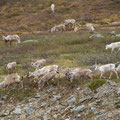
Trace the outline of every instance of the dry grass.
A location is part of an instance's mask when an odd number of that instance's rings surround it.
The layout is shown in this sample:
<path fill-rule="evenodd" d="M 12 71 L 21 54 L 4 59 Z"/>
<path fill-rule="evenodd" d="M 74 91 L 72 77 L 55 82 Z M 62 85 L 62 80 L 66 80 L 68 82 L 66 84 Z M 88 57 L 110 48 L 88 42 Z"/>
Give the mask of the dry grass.
<path fill-rule="evenodd" d="M 21 34 L 22 33 L 28 31 L 26 32 L 41 31 L 47 31 L 53 26 L 56 24 L 59 24 L 63 22 L 65 20 L 63 19 L 73 18 L 77 20 L 78 22 L 82 23 L 89 22 L 93 22 L 98 21 L 98 23 L 103 24 L 110 23 L 115 21 L 119 21 L 120 17 L 119 10 L 119 1 L 115 0 L 114 1 L 108 0 L 109 1 L 89 0 L 78 0 L 69 1 L 61 0 L 55 0 L 51 2 L 50 0 L 32 0 L 26 1 L 22 0 L 18 1 L 19 0 L 13 0 L 9 1 L 7 0 L 3 0 L 7 2 L 5 2 L 1 3 L 0 10 L 0 29 L 3 31 L 0 33 L 13 33 L 13 32 Z M 54 14 L 53 15 L 50 9 L 50 8 L 51 3 L 55 3 L 56 7 L 56 13 Z"/>

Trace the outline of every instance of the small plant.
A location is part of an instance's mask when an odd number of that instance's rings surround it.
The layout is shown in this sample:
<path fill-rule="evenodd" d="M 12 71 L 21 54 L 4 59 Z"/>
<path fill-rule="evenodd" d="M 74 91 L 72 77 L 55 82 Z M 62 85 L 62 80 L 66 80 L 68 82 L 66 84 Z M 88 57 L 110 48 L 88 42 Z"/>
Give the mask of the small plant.
<path fill-rule="evenodd" d="M 88 87 L 92 90 L 95 90 L 101 86 L 106 83 L 106 80 L 93 80 L 89 85 Z"/>

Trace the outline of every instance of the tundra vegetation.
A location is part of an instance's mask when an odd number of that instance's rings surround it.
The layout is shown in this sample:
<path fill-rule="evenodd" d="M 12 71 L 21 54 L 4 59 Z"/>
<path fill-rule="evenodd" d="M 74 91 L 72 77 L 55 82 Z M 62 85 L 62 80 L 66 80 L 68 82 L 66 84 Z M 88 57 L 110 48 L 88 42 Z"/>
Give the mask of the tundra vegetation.
<path fill-rule="evenodd" d="M 99 30 L 98 32 L 106 37 L 102 38 L 95 38 L 89 39 L 89 30 L 88 32 L 84 31 L 82 31 L 78 33 L 70 32 L 72 33 L 60 33 L 37 35 L 20 35 L 21 41 L 22 41 L 17 48 L 14 45 L 10 46 L 5 46 L 2 40 L 0 42 L 0 72 L 0 80 L 1 82 L 6 75 L 7 77 L 7 72 L 5 68 L 4 69 L 4 65 L 14 60 L 15 61 L 19 63 L 17 68 L 16 69 L 16 70 L 20 76 L 24 76 L 25 75 L 30 71 L 34 71 L 34 67 L 31 67 L 31 62 L 38 60 L 43 58 L 47 60 L 47 64 L 56 64 L 62 67 L 62 68 L 69 67 L 91 68 L 95 63 L 95 62 L 103 64 L 114 63 L 120 61 L 120 56 L 119 52 L 115 51 L 112 54 L 110 50 L 106 51 L 105 46 L 106 48 L 106 44 L 109 44 L 113 42 L 118 42 L 120 38 L 116 37 L 111 37 L 110 32 L 110 30 Z M 13 95 L 17 100 L 20 100 L 33 95 L 37 92 L 36 86 L 32 79 L 24 78 L 26 79 L 23 78 L 25 82 L 24 81 L 25 90 L 23 86 L 23 90 L 19 91 L 20 88 L 11 86 L 5 89 L 1 89 L 0 92 L 3 94 Z M 97 88 L 104 83 L 105 83 L 105 80 L 100 80 L 99 77 L 100 74 L 96 73 L 94 74 L 93 75 L 94 80 L 87 80 L 73 81 L 72 83 L 65 78 L 63 77 L 60 83 L 58 84 L 65 86 L 74 86 L 86 84 L 87 85 L 93 90 Z M 29 39 L 36 40 L 37 38 L 38 42 L 34 42 L 26 43 L 22 42 Z M 116 79 L 116 75 L 112 75 L 112 80 L 114 80 L 120 83 L 120 79 Z M 108 79 L 109 74 L 105 74 L 105 75 Z M 15 88 L 11 91 L 10 88 Z M 119 32 L 120 31 L 118 28 L 117 32 Z M 33 87 L 33 89 L 30 88 Z M 120 72 L 119 75 L 120 77 Z"/>
<path fill-rule="evenodd" d="M 1 35 L 5 33 L 5 34 L 10 33 L 8 34 L 14 33 L 19 35 L 21 39 L 21 43 L 17 47 L 11 46 L 5 46 L 1 37 L 0 46 L 0 82 L 2 82 L 8 73 L 3 66 L 15 60 L 18 64 L 16 70 L 20 76 L 24 76 L 30 71 L 35 70 L 31 66 L 31 62 L 38 60 L 43 58 L 47 60 L 47 64 L 56 64 L 64 68 L 69 67 L 91 68 L 91 66 L 95 64 L 95 62 L 103 64 L 114 63 L 120 61 L 120 54 L 116 51 L 112 53 L 108 49 L 106 52 L 105 47 L 106 45 L 114 42 L 118 42 L 120 40 L 119 37 L 112 37 L 110 34 L 111 30 L 108 29 L 106 30 L 98 28 L 94 30 L 106 37 L 102 38 L 93 38 L 89 39 L 90 34 L 89 31 L 81 30 L 77 33 L 70 33 L 66 32 L 60 33 L 47 33 L 54 25 L 59 24 L 66 19 L 70 18 L 78 21 L 81 25 L 85 25 L 87 23 L 91 23 L 101 25 L 109 25 L 110 23 L 119 21 L 120 17 L 119 7 L 120 1 L 118 0 L 112 0 L 104 1 L 103 5 L 103 1 L 93 0 L 79 2 L 78 0 L 71 1 L 59 0 L 54 0 L 55 8 L 55 14 L 51 15 L 51 11 L 50 6 L 53 2 L 46 0 L 19 0 L 21 1 L 15 0 L 2 0 L 0 3 L 0 12 L 1 10 L 0 17 L 0 31 Z M 7 94 L 10 98 L 11 95 L 15 101 L 24 99 L 25 97 L 34 96 L 37 90 L 36 84 L 31 84 L 33 83 L 32 79 L 23 78 L 25 82 L 24 84 L 25 88 L 21 89 L 13 85 L 8 88 L 0 90 L 1 95 Z M 91 89 L 95 89 L 104 83 L 106 81 L 99 80 L 99 76 L 96 72 L 93 76 L 94 79 L 92 80 L 70 82 L 63 78 L 59 84 L 68 86 L 79 85 L 85 84 L 90 86 Z M 38 40 L 38 42 L 22 43 L 26 40 Z M 44 34 L 31 34 L 35 32 L 44 30 Z M 115 79 L 117 77 L 113 75 L 112 78 L 119 83 L 120 79 Z M 119 26 L 115 29 L 116 33 L 120 33 Z M 11 99 L 7 99 L 8 102 Z M 23 35 L 26 33 L 27 35 Z M 107 77 L 110 75 L 106 75 Z M 33 87 L 33 89 L 30 88 Z"/>

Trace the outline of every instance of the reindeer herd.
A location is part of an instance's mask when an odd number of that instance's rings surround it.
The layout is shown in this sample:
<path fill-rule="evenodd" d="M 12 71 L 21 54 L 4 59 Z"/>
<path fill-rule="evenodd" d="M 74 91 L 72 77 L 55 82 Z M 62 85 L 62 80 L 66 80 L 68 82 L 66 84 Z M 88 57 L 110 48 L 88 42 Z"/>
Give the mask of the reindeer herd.
<path fill-rule="evenodd" d="M 32 78 L 38 84 L 39 88 L 43 88 L 47 83 L 48 86 L 51 80 L 54 82 L 61 82 L 60 81 L 63 76 L 67 78 L 70 82 L 83 80 L 83 78 L 86 79 L 93 79 L 93 75 L 94 71 L 99 71 L 100 73 L 100 80 L 101 78 L 105 78 L 104 75 L 106 73 L 110 73 L 109 78 L 110 80 L 111 78 L 113 73 L 115 73 L 118 80 L 119 79 L 118 72 L 119 70 L 120 72 L 120 62 L 119 62 L 115 64 L 111 64 L 101 65 L 101 66 L 96 64 L 94 65 L 93 66 L 94 69 L 82 68 L 63 68 L 57 65 L 47 65 L 46 67 L 47 62 L 46 59 L 42 59 L 31 63 L 31 67 L 32 67 L 36 69 L 32 72 L 29 72 L 27 75 L 23 76 L 22 77 L 22 78 L 27 78 L 31 79 Z M 4 78 L 3 82 L 0 83 L 0 88 L 2 88 L 6 86 L 8 86 L 15 83 L 22 83 L 22 88 L 24 85 L 23 86 L 24 79 L 21 81 L 21 76 L 17 74 L 19 73 L 13 73 L 13 69 L 16 70 L 17 63 L 16 62 L 12 62 L 7 64 L 6 69 L 7 69 L 9 74 Z M 59 77 L 55 77 L 57 76 L 57 73 Z M 57 78 L 59 78 L 59 81 L 58 80 Z"/>
<path fill-rule="evenodd" d="M 102 65 L 96 65 L 98 64 L 93 65 L 93 68 L 95 69 L 81 68 L 63 68 L 57 65 L 47 65 L 47 60 L 45 59 L 41 59 L 33 62 L 31 62 L 31 67 L 35 68 L 36 69 L 32 72 L 30 72 L 24 77 L 31 78 L 31 77 L 33 78 L 37 81 L 38 85 L 43 88 L 47 83 L 48 85 L 51 80 L 55 81 L 57 80 L 56 77 L 58 73 L 59 79 L 60 81 L 62 77 L 61 74 L 62 74 L 71 82 L 73 82 L 75 80 L 79 81 L 82 78 L 86 79 L 86 78 L 90 79 L 94 79 L 93 78 L 94 71 L 99 71 L 100 73 L 100 79 L 105 78 L 104 75 L 106 73 L 110 73 L 109 78 L 110 80 L 114 72 L 118 80 L 119 78 L 118 72 L 120 71 L 120 62 L 118 62 L 114 64 L 113 63 Z M 8 63 L 6 67 L 6 69 L 8 72 L 8 76 L 5 77 L 3 81 L 3 82 L 0 83 L 0 88 L 3 87 L 8 86 L 14 83 L 18 83 L 21 82 L 21 77 L 17 74 L 19 73 L 14 73 L 13 70 L 16 72 L 16 69 L 17 63 L 15 60 L 14 62 Z M 66 27 L 70 28 L 70 27 L 74 29 L 74 32 L 76 32 L 80 29 L 81 25 L 76 23 L 76 20 L 74 19 L 68 19 L 63 21 L 65 22 L 62 24 L 57 25 L 52 28 L 51 27 L 51 32 L 57 32 L 62 30 L 66 31 Z M 18 43 L 21 43 L 20 37 L 17 35 L 8 35 L 6 36 L 2 36 L 2 40 L 6 43 L 9 43 L 10 47 L 13 41 L 14 42 L 15 42 L 17 47 Z M 110 48 L 112 53 L 115 49 L 119 49 L 117 50 L 120 51 L 120 42 L 117 42 L 106 45 L 106 50 Z M 94 33 L 95 29 L 93 25 L 91 23 L 87 23 L 86 26 L 90 32 Z M 55 5 L 53 4 L 52 3 L 51 8 L 52 12 L 55 13 Z"/>
<path fill-rule="evenodd" d="M 68 19 L 64 20 L 64 23 L 57 25 L 56 25 L 53 27 L 52 27 L 50 31 L 52 32 L 50 33 L 61 31 L 66 31 L 73 30 L 74 32 L 78 32 L 80 30 L 81 26 L 79 23 L 77 23 L 75 19 Z M 91 33 L 94 33 L 95 29 L 93 25 L 94 24 L 88 23 L 87 22 L 86 27 Z"/>

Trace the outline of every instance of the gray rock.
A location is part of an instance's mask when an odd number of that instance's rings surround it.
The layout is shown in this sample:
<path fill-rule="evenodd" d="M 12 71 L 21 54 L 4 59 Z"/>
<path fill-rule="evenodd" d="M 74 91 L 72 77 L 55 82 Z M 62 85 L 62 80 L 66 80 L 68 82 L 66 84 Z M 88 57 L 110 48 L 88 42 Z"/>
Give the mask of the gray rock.
<path fill-rule="evenodd" d="M 71 99 L 66 102 L 69 104 L 69 105 L 75 103 L 76 102 L 76 98 L 74 97 L 71 98 Z"/>
<path fill-rule="evenodd" d="M 50 101 L 52 102 L 54 102 L 58 99 L 54 98 L 51 98 Z"/>
<path fill-rule="evenodd" d="M 33 109 L 28 108 L 25 110 L 27 114 L 28 115 L 32 114 L 35 110 Z"/>
<path fill-rule="evenodd" d="M 22 43 L 34 42 L 38 42 L 38 40 L 26 40 Z"/>
<path fill-rule="evenodd" d="M 120 95 L 120 88 L 117 89 L 117 94 Z"/>
<path fill-rule="evenodd" d="M 60 99 L 62 97 L 59 95 L 54 95 L 52 96 L 56 99 Z"/>
<path fill-rule="evenodd" d="M 45 112 L 48 114 L 50 114 L 51 110 L 52 109 L 49 109 Z"/>
<path fill-rule="evenodd" d="M 85 105 L 80 105 L 82 106 L 75 107 L 73 108 L 73 112 L 77 113 L 82 112 L 85 110 Z"/>
<path fill-rule="evenodd" d="M 23 115 L 20 115 L 20 120 L 27 120 L 25 119 L 26 117 L 26 115 L 25 114 L 21 114 Z"/>
<path fill-rule="evenodd" d="M 94 34 L 89 37 L 90 38 L 94 38 L 92 37 L 100 38 L 104 38 L 104 36 L 100 34 Z"/>
<path fill-rule="evenodd" d="M 53 91 L 53 88 L 48 88 L 47 92 L 49 93 Z"/>
<path fill-rule="evenodd" d="M 117 34 L 116 37 L 120 37 L 120 34 Z"/>
<path fill-rule="evenodd" d="M 102 102 L 102 106 L 108 106 L 110 104 L 107 102 Z"/>
<path fill-rule="evenodd" d="M 56 111 L 58 109 L 54 107 L 51 108 L 52 111 Z"/>
<path fill-rule="evenodd" d="M 57 114 L 53 115 L 53 116 L 56 120 L 58 116 L 57 115 Z"/>
<path fill-rule="evenodd" d="M 92 99 L 92 97 L 88 97 L 86 98 L 80 99 L 78 103 L 81 104 L 83 102 L 88 101 Z"/>
<path fill-rule="evenodd" d="M 99 115 L 103 114 L 99 111 L 98 111 L 93 114 L 97 115 Z"/>
<path fill-rule="evenodd" d="M 58 94 L 54 91 L 53 94 L 54 95 Z"/>
<path fill-rule="evenodd" d="M 118 108 L 116 109 L 120 108 L 120 103 L 114 106 L 116 107 L 114 108 Z"/>
<path fill-rule="evenodd" d="M 18 107 L 14 109 L 16 110 L 13 111 L 13 114 L 18 115 L 22 114 L 22 112 L 21 108 Z"/>
<path fill-rule="evenodd" d="M 40 94 L 38 93 L 36 93 L 35 98 L 40 98 Z"/>
<path fill-rule="evenodd" d="M 4 101 L 0 101 L 0 105 L 3 105 L 5 102 Z"/>
<path fill-rule="evenodd" d="M 98 110 L 100 111 L 97 111 L 93 114 L 97 115 L 100 115 L 106 112 L 106 110 Z"/>
<path fill-rule="evenodd" d="M 29 98 L 29 102 L 33 102 L 37 100 L 35 98 L 31 98 L 30 100 Z"/>
<path fill-rule="evenodd" d="M 8 116 L 10 112 L 9 110 L 4 110 L 2 111 L 1 109 L 0 113 L 0 117 Z"/>
<path fill-rule="evenodd" d="M 41 107 L 43 107 L 48 104 L 46 102 L 42 102 L 41 105 Z"/>
<path fill-rule="evenodd" d="M 116 33 L 116 31 L 112 31 L 109 33 L 114 34 Z"/>
<path fill-rule="evenodd" d="M 43 117 L 43 120 L 49 120 L 47 116 L 47 115 L 46 113 Z"/>
<path fill-rule="evenodd" d="M 91 107 L 91 111 L 95 111 L 97 109 L 95 107 Z"/>
<path fill-rule="evenodd" d="M 8 97 L 8 95 L 5 95 L 1 98 L 3 99 L 7 99 Z"/>

